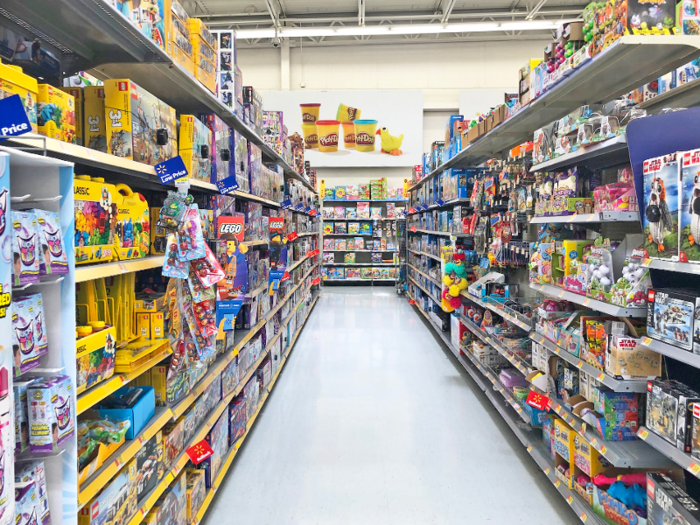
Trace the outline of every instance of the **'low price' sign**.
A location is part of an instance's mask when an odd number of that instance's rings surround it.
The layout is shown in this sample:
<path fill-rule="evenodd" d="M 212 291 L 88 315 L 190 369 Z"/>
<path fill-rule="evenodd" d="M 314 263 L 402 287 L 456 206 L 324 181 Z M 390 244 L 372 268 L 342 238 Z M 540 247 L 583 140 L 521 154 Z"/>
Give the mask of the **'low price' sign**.
<path fill-rule="evenodd" d="M 19 95 L 14 95 L 0 100 L 0 135 L 4 141 L 7 137 L 18 136 L 27 133 L 31 131 L 31 124 L 25 110 Z"/>

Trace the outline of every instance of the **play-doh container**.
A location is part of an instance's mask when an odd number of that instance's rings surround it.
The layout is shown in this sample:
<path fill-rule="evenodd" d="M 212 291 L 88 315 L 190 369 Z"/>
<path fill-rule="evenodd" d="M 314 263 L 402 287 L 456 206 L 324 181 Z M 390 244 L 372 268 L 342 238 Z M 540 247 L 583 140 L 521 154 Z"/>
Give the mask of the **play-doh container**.
<path fill-rule="evenodd" d="M 319 152 L 334 152 L 338 150 L 339 140 L 339 134 L 340 122 L 336 120 L 318 120 L 316 124 L 318 132 L 318 136 Z"/>
<path fill-rule="evenodd" d="M 353 122 L 359 119 L 362 111 L 356 108 L 349 107 L 343 104 L 340 104 L 337 113 L 336 119 L 342 123 Z"/>
<path fill-rule="evenodd" d="M 304 104 L 300 104 L 301 109 L 302 113 L 302 124 L 314 123 L 318 121 L 320 110 L 321 103 L 308 103 Z"/>
<path fill-rule="evenodd" d="M 319 146 L 318 141 L 318 136 L 317 125 L 314 123 L 310 124 L 302 124 L 302 130 L 304 138 L 305 148 L 308 149 L 318 149 Z"/>
<path fill-rule="evenodd" d="M 347 149 L 354 149 L 356 145 L 355 142 L 355 126 L 353 122 L 343 122 L 342 125 L 343 130 L 344 146 Z"/>
<path fill-rule="evenodd" d="M 378 121 L 374 120 L 357 120 L 354 122 L 355 130 L 355 139 L 357 152 L 373 152 L 375 149 L 375 139 Z"/>

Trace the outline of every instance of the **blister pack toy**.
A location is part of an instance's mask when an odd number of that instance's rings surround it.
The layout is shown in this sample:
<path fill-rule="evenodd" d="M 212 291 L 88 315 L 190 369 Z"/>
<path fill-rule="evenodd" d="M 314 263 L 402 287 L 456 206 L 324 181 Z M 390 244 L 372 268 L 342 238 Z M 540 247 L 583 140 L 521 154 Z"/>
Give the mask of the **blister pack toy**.
<path fill-rule="evenodd" d="M 30 385 L 27 393 L 28 403 L 29 436 L 30 450 L 34 453 L 55 453 L 61 445 L 70 439 L 74 432 L 74 409 L 72 403 L 72 392 L 73 387 L 70 377 L 64 375 L 36 380 Z"/>
<path fill-rule="evenodd" d="M 171 232 L 167 234 L 166 249 L 166 255 L 164 259 L 162 270 L 162 276 L 169 277 L 180 279 L 187 279 L 189 272 L 189 262 L 180 260 L 179 255 L 179 237 L 177 232 Z"/>
<path fill-rule="evenodd" d="M 180 260 L 187 261 L 203 258 L 206 254 L 204 246 L 205 244 L 197 205 L 191 205 L 184 215 L 182 224 L 178 231 L 179 242 L 178 247 L 178 255 Z"/>
<path fill-rule="evenodd" d="M 189 206 L 193 201 L 193 197 L 176 191 L 169 191 L 163 205 L 160 210 L 158 225 L 159 226 L 168 230 L 175 230 L 179 228 L 183 220 Z"/>
<path fill-rule="evenodd" d="M 192 115 L 180 115 L 180 134 L 179 151 L 190 177 L 201 181 L 210 182 L 211 178 L 211 138 L 212 134 L 208 126 Z"/>
<path fill-rule="evenodd" d="M 175 110 L 128 79 L 112 79 L 104 82 L 106 115 L 110 120 L 107 124 L 107 138 L 108 152 L 116 156 L 151 165 L 155 165 L 177 155 L 178 149 L 176 130 L 176 115 Z"/>
<path fill-rule="evenodd" d="M 34 338 L 36 346 L 36 351 L 38 355 L 44 355 L 48 353 L 48 340 L 45 323 L 45 315 L 43 305 L 43 297 L 41 293 L 31 294 L 23 298 L 29 301 L 29 312 L 34 328 Z"/>
<path fill-rule="evenodd" d="M 124 184 L 118 184 L 114 187 L 119 194 L 114 196 L 118 202 L 117 221 L 115 235 L 115 252 L 119 260 L 126 260 L 145 257 L 149 254 L 150 234 L 150 217 L 149 206 L 142 194 L 133 192 L 130 187 Z"/>
<path fill-rule="evenodd" d="M 74 183 L 75 237 L 75 264 L 93 263 L 113 260 L 114 254 L 115 235 L 118 211 L 115 199 L 116 189 L 112 184 L 106 184 L 102 178 L 93 178 L 83 175 L 76 175 Z"/>
<path fill-rule="evenodd" d="M 41 251 L 42 256 L 40 260 L 40 272 L 43 274 L 64 274 L 68 273 L 68 259 L 61 228 L 59 218 L 57 213 L 39 209 L 35 209 L 31 211 L 36 215 L 37 226 L 40 233 Z"/>
<path fill-rule="evenodd" d="M 12 244 L 14 259 L 14 284 L 18 286 L 39 282 L 40 272 L 40 259 L 41 249 L 36 222 L 36 218 L 34 214 L 26 211 L 12 211 L 13 240 Z"/>
<path fill-rule="evenodd" d="M 199 281 L 204 288 L 209 288 L 227 277 L 218 261 L 207 244 L 205 242 L 204 246 L 206 257 L 192 261 L 192 267 Z"/>

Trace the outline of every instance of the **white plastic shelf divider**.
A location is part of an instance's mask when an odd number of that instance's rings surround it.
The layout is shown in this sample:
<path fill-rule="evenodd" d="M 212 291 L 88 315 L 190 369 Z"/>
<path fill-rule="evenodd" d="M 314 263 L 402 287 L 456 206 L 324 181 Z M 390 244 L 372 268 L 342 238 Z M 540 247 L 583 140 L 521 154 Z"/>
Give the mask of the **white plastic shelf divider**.
<path fill-rule="evenodd" d="M 586 214 L 579 214 L 564 216 L 533 217 L 528 221 L 532 224 L 541 224 L 546 223 L 567 224 L 599 223 L 618 222 L 639 222 L 639 212 L 606 211 L 605 212 Z"/>
<path fill-rule="evenodd" d="M 613 316 L 642 318 L 646 318 L 646 308 L 624 308 L 576 294 L 563 289 L 549 285 L 539 285 L 531 283 L 530 288 L 549 296 L 564 299 L 599 312 L 606 313 Z"/>
<path fill-rule="evenodd" d="M 665 440 L 650 430 L 644 427 L 640 427 L 637 433 L 639 438 L 681 467 L 692 474 L 696 477 L 700 478 L 700 459 L 693 458 L 691 455 L 680 450 L 674 445 Z"/>
<path fill-rule="evenodd" d="M 647 380 L 618 380 L 606 374 L 599 369 L 587 363 L 536 332 L 532 332 L 528 337 L 533 341 L 544 346 L 550 352 L 557 355 L 566 361 L 616 392 L 630 392 L 645 393 L 647 389 Z"/>
<path fill-rule="evenodd" d="M 622 134 L 614 138 L 598 143 L 582 147 L 576 151 L 568 153 L 538 164 L 531 167 L 530 172 L 549 171 L 581 163 L 588 164 L 593 162 L 597 165 L 602 165 L 606 163 L 624 162 L 625 155 L 629 163 L 629 157 L 627 153 L 627 146 L 626 135 Z"/>

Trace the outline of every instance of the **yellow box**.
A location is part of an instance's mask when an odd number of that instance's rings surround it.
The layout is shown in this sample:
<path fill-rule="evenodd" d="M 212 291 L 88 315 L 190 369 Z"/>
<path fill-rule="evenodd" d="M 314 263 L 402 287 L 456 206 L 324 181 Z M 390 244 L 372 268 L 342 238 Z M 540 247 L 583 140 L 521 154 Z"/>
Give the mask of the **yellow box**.
<path fill-rule="evenodd" d="M 575 433 L 566 423 L 559 419 L 555 419 L 554 424 L 555 441 L 554 445 L 556 453 L 568 462 L 573 462 L 574 452 L 574 437 Z"/>
<path fill-rule="evenodd" d="M 107 142 L 108 152 L 119 157 L 131 159 L 145 164 L 154 165 L 176 156 L 178 152 L 176 128 L 176 115 L 175 110 L 128 79 L 112 79 L 104 82 L 107 128 Z"/>
<path fill-rule="evenodd" d="M 211 181 L 211 160 L 210 156 L 211 132 L 208 127 L 193 115 L 180 115 L 180 154 L 191 178 L 207 182 Z"/>
<path fill-rule="evenodd" d="M 146 313 L 140 313 L 136 315 L 137 331 L 139 336 L 146 338 L 150 338 L 150 314 Z"/>
<path fill-rule="evenodd" d="M 150 340 L 160 339 L 165 336 L 164 321 L 164 315 L 162 312 L 150 313 Z"/>
<path fill-rule="evenodd" d="M 82 146 L 84 142 L 83 136 L 84 132 L 83 124 L 84 106 L 84 97 L 83 88 L 77 87 L 65 87 L 61 88 L 58 88 L 74 97 L 75 105 L 75 143 Z"/>
<path fill-rule="evenodd" d="M 111 184 L 105 183 L 103 179 L 82 175 L 76 175 L 74 182 L 75 238 L 75 264 L 82 264 L 109 261 L 114 258 L 116 219 L 117 221 L 117 202 L 113 199 L 117 189 Z"/>
<path fill-rule="evenodd" d="M 166 294 L 148 294 L 148 297 L 137 298 L 134 303 L 134 311 L 138 313 L 152 313 L 159 312 L 165 309 L 167 298 Z"/>
<path fill-rule="evenodd" d="M 76 393 L 79 394 L 114 375 L 116 346 L 116 327 L 109 327 L 77 340 L 76 345 Z"/>
<path fill-rule="evenodd" d="M 215 53 L 217 49 L 217 38 L 210 32 L 201 19 L 195 18 L 190 18 L 188 22 L 188 28 L 192 37 L 195 35 L 199 36 Z"/>
<path fill-rule="evenodd" d="M 192 47 L 192 57 L 203 57 L 215 66 L 217 59 L 216 53 L 214 49 L 210 47 L 204 39 L 200 35 L 192 34 L 191 32 L 191 38 L 190 42 Z"/>
<path fill-rule="evenodd" d="M 195 65 L 192 53 L 191 45 L 188 41 L 183 49 L 182 42 L 169 42 L 170 55 L 176 63 L 180 64 L 185 70 L 192 75 L 194 75 Z"/>
<path fill-rule="evenodd" d="M 51 86 L 47 84 L 38 84 L 38 98 L 37 121 L 39 134 L 68 143 L 75 143 L 75 122 L 76 118 L 75 101 L 73 97 L 60 89 Z"/>
<path fill-rule="evenodd" d="M 160 214 L 160 207 L 152 207 L 150 210 L 151 226 L 152 230 L 151 235 L 151 240 L 150 251 L 151 255 L 161 255 L 165 253 L 166 241 L 167 240 L 166 233 L 163 227 L 156 225 Z"/>
<path fill-rule="evenodd" d="M 167 396 L 167 371 L 168 367 L 164 366 L 157 366 L 150 369 L 150 380 L 149 384 L 154 388 L 155 397 L 157 406 L 163 406 L 166 404 Z"/>
<path fill-rule="evenodd" d="M 150 244 L 150 212 L 148 204 L 141 194 L 133 192 L 130 187 L 124 184 L 118 184 L 114 187 L 118 192 L 115 197 L 118 207 L 115 241 L 115 249 L 118 260 L 127 260 L 145 257 L 149 254 Z"/>
<path fill-rule="evenodd" d="M 107 135 L 105 103 L 105 92 L 103 87 L 99 86 L 89 86 L 82 89 L 84 102 L 83 107 L 83 145 L 91 149 L 107 153 Z"/>
<path fill-rule="evenodd" d="M 38 84 L 36 80 L 28 75 L 24 74 L 22 68 L 17 66 L 4 64 L 0 63 L 0 100 L 16 94 L 20 96 L 26 113 L 31 124 L 33 133 L 38 133 L 37 118 L 38 88 Z"/>
<path fill-rule="evenodd" d="M 177 0 L 166 0 L 166 18 L 165 22 L 166 40 L 168 42 L 174 41 L 173 32 L 176 31 L 186 36 L 186 39 L 189 40 L 189 22 L 190 18 L 185 10 Z"/>
<path fill-rule="evenodd" d="M 575 434 L 574 441 L 574 461 L 576 468 L 592 478 L 603 472 L 604 469 L 600 459 L 602 455 L 588 443 L 587 440 L 578 434 Z"/>
<path fill-rule="evenodd" d="M 186 468 L 187 483 L 186 496 L 187 518 L 187 523 L 192 524 L 206 496 L 205 479 L 205 473 L 203 469 Z"/>
<path fill-rule="evenodd" d="M 205 59 L 201 59 L 199 63 L 195 70 L 195 78 L 200 81 L 203 85 L 213 93 L 217 92 L 216 91 L 216 75 L 215 68 Z"/>

